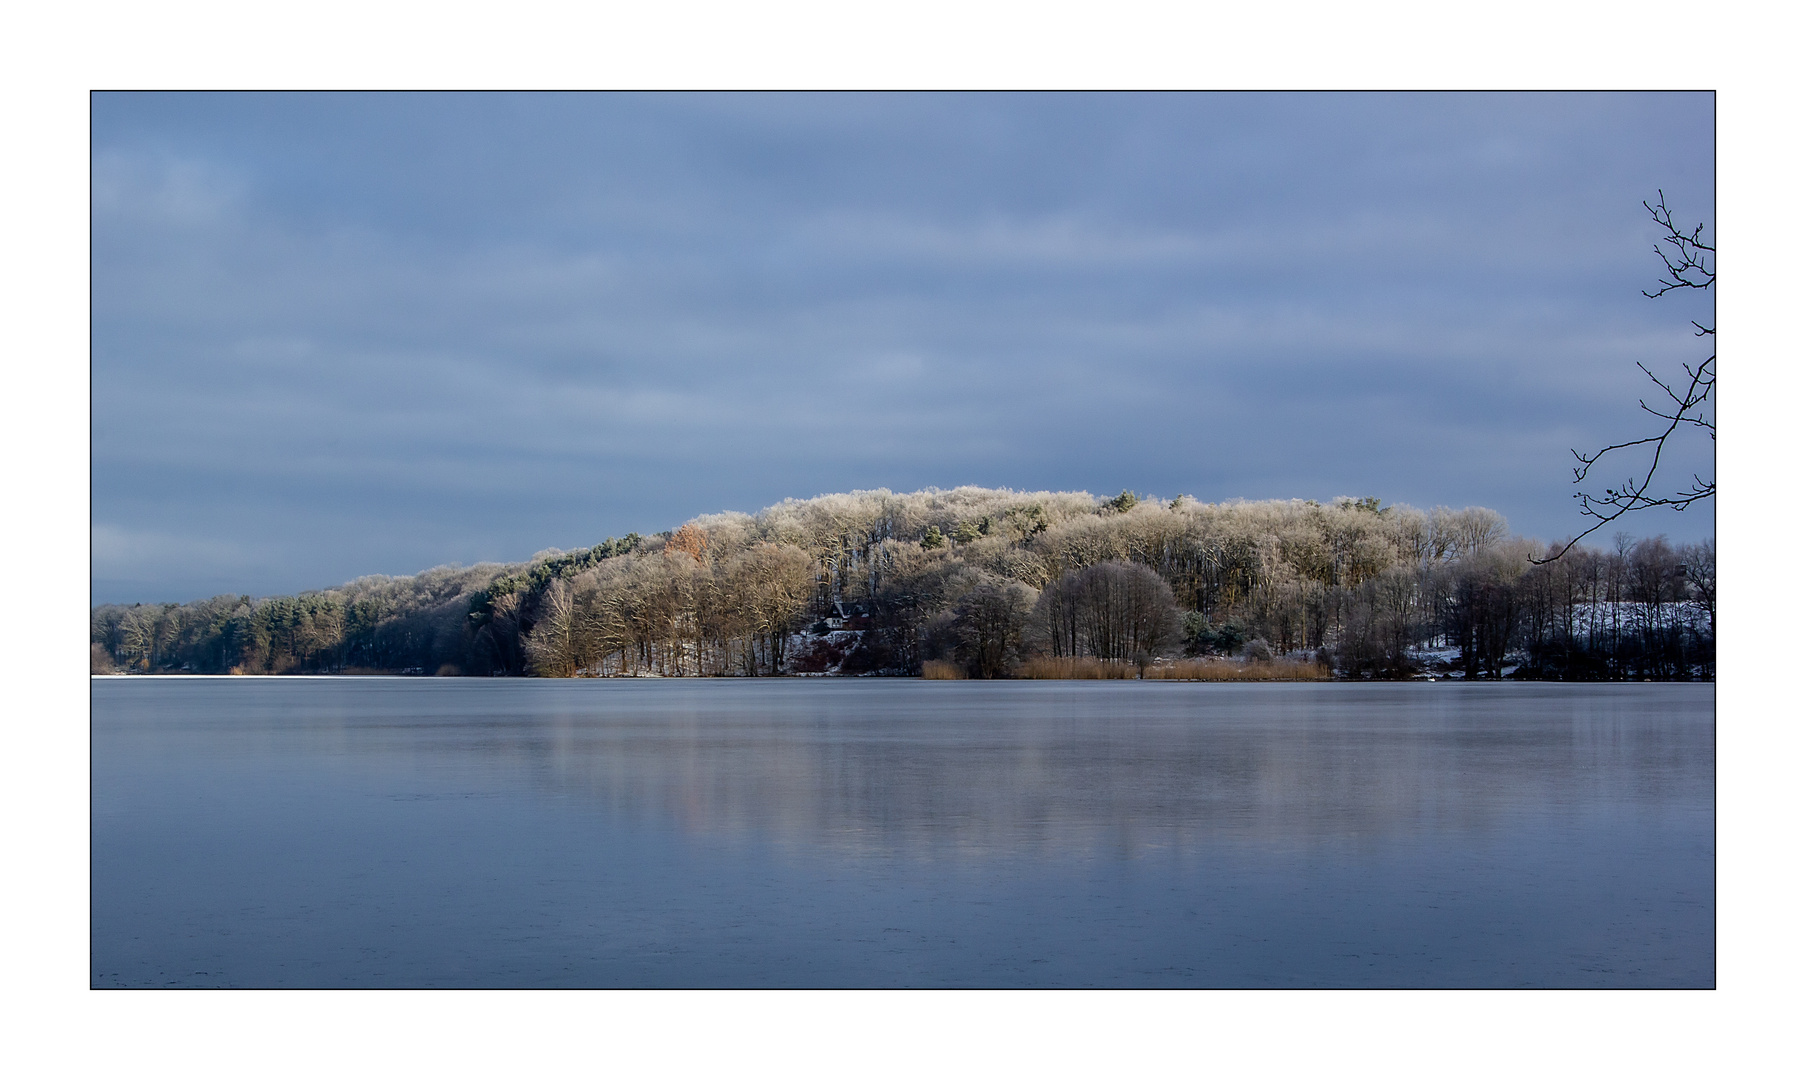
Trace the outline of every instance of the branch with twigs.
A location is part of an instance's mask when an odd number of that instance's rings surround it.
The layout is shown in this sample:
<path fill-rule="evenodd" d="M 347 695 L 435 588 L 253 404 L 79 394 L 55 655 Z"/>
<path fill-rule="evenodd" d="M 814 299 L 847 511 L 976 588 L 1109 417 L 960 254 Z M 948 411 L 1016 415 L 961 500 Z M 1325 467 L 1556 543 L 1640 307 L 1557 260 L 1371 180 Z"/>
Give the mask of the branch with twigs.
<path fill-rule="evenodd" d="M 1634 511 L 1663 507 L 1680 511 L 1715 495 L 1715 480 L 1693 475 L 1691 485 L 1671 493 L 1650 493 L 1670 438 L 1684 429 L 1703 429 L 1715 443 L 1715 419 L 1709 408 L 1716 381 L 1715 353 L 1698 366 L 1681 365 L 1689 379 L 1682 390 L 1661 379 L 1639 362 L 1638 367 L 1668 398 L 1667 406 L 1653 406 L 1640 398 L 1639 408 L 1667 424 L 1660 434 L 1610 445 L 1590 454 L 1571 451 L 1580 463 L 1573 471 L 1575 484 L 1585 483 L 1592 467 L 1612 452 L 1650 447 L 1648 467 L 1616 487 L 1607 487 L 1601 496 L 1583 490 L 1574 494 L 1584 514 L 1595 523 L 1546 558 L 1530 560 L 1540 565 L 1558 560 L 1588 535 Z M 1654 247 L 1666 270 L 1655 291 L 1642 293 L 1651 300 L 1681 289 L 1710 289 L 1715 281 L 1715 247 L 1703 241 L 1703 222 L 1688 233 L 1676 224 L 1660 190 L 1657 204 L 1642 204 L 1665 233 Z M 1694 322 L 1697 337 L 1715 337 L 1715 328 Z"/>

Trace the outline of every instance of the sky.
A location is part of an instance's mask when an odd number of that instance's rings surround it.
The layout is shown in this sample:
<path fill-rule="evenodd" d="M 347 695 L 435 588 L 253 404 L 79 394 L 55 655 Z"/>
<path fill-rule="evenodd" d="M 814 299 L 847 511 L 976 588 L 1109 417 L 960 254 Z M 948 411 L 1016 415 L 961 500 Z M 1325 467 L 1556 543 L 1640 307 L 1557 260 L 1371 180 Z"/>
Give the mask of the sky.
<path fill-rule="evenodd" d="M 1636 363 L 1668 376 L 1710 354 L 1689 320 L 1713 324 L 1711 296 L 1643 297 L 1662 271 L 1644 202 L 1663 190 L 1678 219 L 1714 230 L 1714 107 L 1712 94 L 386 95 L 96 94 L 91 105 L 92 601 L 98 604 L 289 592 L 449 563 L 506 560 L 830 491 L 960 485 L 1258 499 L 1376 496 L 1386 503 L 1493 507 L 1521 534 L 1552 540 L 1581 531 L 1569 453 L 1651 433 L 1636 404 L 1653 390 Z M 1626 531 L 1690 542 L 1715 532 L 1711 506 L 1626 518 Z M 1674 455 L 1675 481 L 1714 469 L 1711 443 L 1694 439 Z"/>

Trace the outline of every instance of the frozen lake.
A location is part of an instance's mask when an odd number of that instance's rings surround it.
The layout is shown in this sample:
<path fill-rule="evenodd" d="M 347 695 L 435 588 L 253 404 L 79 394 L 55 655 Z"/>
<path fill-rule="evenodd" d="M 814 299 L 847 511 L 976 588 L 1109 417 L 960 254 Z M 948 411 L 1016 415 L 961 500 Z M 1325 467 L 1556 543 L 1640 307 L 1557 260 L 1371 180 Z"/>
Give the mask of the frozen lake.
<path fill-rule="evenodd" d="M 99 678 L 92 688 L 91 984 L 97 987 L 1430 986 L 1711 987 L 1715 982 L 1715 688 L 1709 685 L 1194 684 L 820 680 L 544 680 Z"/>

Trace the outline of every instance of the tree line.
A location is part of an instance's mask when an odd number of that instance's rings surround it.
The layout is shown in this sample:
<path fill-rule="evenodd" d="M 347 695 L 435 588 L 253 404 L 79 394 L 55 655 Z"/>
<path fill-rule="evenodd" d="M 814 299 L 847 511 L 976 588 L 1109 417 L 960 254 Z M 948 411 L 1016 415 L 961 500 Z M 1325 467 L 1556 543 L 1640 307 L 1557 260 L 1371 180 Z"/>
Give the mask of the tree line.
<path fill-rule="evenodd" d="M 1714 673 L 1715 556 L 1712 542 L 1675 547 L 1661 538 L 1571 549 L 1545 565 L 1531 559 L 1560 549 L 1510 535 L 1503 517 L 1485 508 L 1423 510 L 1366 499 L 1203 502 L 1184 496 L 1170 500 L 967 488 L 901 494 L 879 489 L 785 501 L 756 514 L 708 514 L 667 533 L 611 539 L 588 549 L 544 553 L 525 563 L 436 568 L 410 577 L 369 576 L 339 587 L 280 597 L 223 596 L 187 604 L 98 605 L 90 613 L 94 671 L 275 674 L 383 672 L 452 675 L 773 675 L 824 668 L 844 674 L 918 674 L 926 663 L 954 666 L 973 677 L 1007 677 L 1033 657 L 1086 658 L 1127 665 L 1183 656 L 1311 657 L 1349 678 L 1398 678 L 1438 672 L 1470 678 L 1711 679 Z M 826 621 L 833 612 L 856 612 L 857 633 L 832 633 Z"/>

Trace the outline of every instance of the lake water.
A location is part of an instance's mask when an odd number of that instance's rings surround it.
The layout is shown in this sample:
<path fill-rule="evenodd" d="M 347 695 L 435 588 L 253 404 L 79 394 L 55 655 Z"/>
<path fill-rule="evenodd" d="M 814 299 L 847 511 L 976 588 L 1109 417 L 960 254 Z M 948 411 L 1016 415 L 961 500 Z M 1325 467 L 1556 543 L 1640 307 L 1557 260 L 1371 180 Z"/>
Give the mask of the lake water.
<path fill-rule="evenodd" d="M 101 678 L 92 682 L 91 981 L 95 987 L 983 986 L 996 987 L 1714 986 L 1715 980 L 1715 712 L 1711 685 L 1190 684 L 829 680 L 542 680 Z"/>

